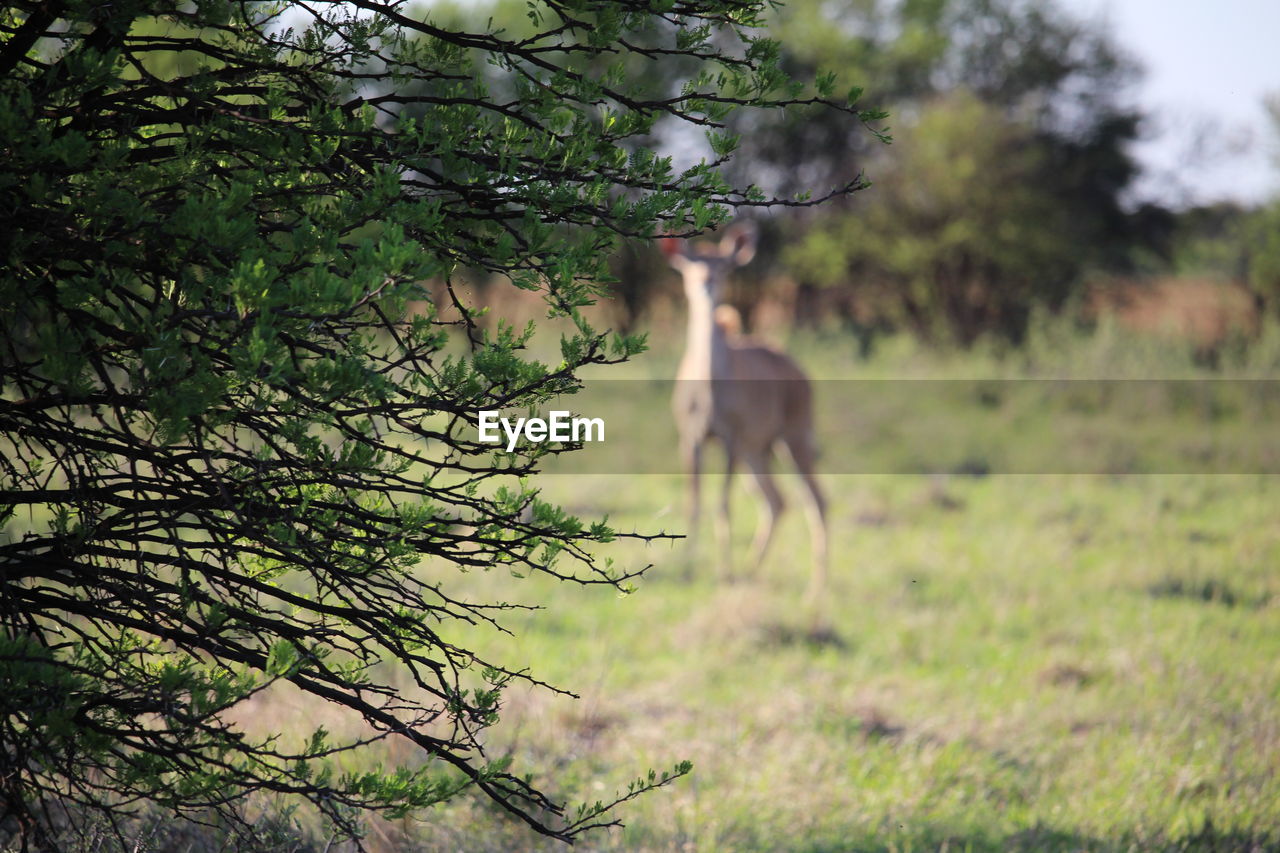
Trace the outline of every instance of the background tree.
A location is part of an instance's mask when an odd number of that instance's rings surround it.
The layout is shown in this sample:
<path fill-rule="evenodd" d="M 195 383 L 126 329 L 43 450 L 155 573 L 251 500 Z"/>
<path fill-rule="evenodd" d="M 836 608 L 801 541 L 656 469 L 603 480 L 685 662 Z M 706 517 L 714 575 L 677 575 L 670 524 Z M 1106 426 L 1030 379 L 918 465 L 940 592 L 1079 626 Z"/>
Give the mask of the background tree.
<path fill-rule="evenodd" d="M 858 303 L 860 314 L 932 329 L 964 342 L 987 330 L 1016 338 L 1033 304 L 1058 304 L 1090 267 L 1124 268 L 1141 226 L 1122 207 L 1123 194 L 1137 171 L 1126 147 L 1138 131 L 1139 117 L 1124 97 L 1136 69 L 1099 25 L 1074 18 L 1046 0 L 859 0 L 844 5 L 800 1 L 778 10 L 776 28 L 784 47 L 782 65 L 793 73 L 813 73 L 820 67 L 841 69 L 865 88 L 867 99 L 893 112 L 892 136 L 901 143 L 884 149 L 820 114 L 740 115 L 732 125 L 742 135 L 744 157 L 735 163 L 770 191 L 788 195 L 847 170 L 863 170 L 879 191 L 833 204 L 805 219 L 789 222 L 772 241 L 789 247 L 787 269 L 805 286 L 841 291 L 843 304 Z M 964 275 L 968 297 L 942 279 L 925 288 L 943 245 L 952 258 L 973 258 Z M 870 250 L 871 237 L 848 241 L 849 235 L 873 233 L 900 248 Z M 1044 215 L 1030 222 L 1007 218 L 1032 210 Z M 930 184 L 909 172 L 926 167 Z M 922 249 L 914 259 L 903 253 L 908 245 Z M 973 194 L 971 205 L 956 193 Z M 1046 265 L 1031 275 L 1034 262 Z"/>
<path fill-rule="evenodd" d="M 1250 206 L 1228 201 L 1194 206 L 1178 212 L 1153 266 L 1179 274 L 1239 281 L 1251 290 L 1258 303 L 1274 314 L 1280 303 L 1280 198 L 1273 197 Z M 1264 99 L 1263 105 L 1270 121 L 1269 141 L 1275 165 L 1280 169 L 1280 93 Z"/>
<path fill-rule="evenodd" d="M 1069 243 L 1059 236 L 1070 227 L 1066 211 L 1035 182 L 1044 166 L 1044 152 L 1033 144 L 1034 133 L 969 93 L 960 91 L 931 104 L 895 145 L 895 157 L 883 163 L 876 175 L 877 198 L 853 215 L 825 217 L 782 257 L 803 279 L 829 288 L 856 280 L 864 309 L 934 340 L 951 337 L 968 344 L 985 330 L 1022 328 L 1029 305 L 1040 299 L 1062 298 L 1074 257 Z"/>
<path fill-rule="evenodd" d="M 483 753 L 482 732 L 496 720 L 503 686 L 532 678 L 451 643 L 452 625 L 498 620 L 505 605 L 456 600 L 445 583 L 454 567 L 532 572 L 623 588 L 634 573 L 597 562 L 593 547 L 620 534 L 546 504 L 528 479 L 544 450 L 531 446 L 503 455 L 474 440 L 477 410 L 528 407 L 575 387 L 578 367 L 626 359 L 642 343 L 592 330 L 578 312 L 602 291 L 603 257 L 619 236 L 647 238 L 658 226 L 691 232 L 722 221 L 735 206 L 775 203 L 753 187 L 731 188 L 708 161 L 680 171 L 639 144 L 660 117 L 705 129 L 720 160 L 734 149 L 720 125 L 734 107 L 781 108 L 802 99 L 857 119 L 854 105 L 804 93 L 779 70 L 777 44 L 758 35 L 762 4 L 749 0 L 531 4 L 525 32 L 451 25 L 400 2 L 63 2 L 11 3 L 0 16 L 0 404 L 0 828 L 37 847 L 99 819 L 125 844 L 133 817 L 152 805 L 190 819 L 243 821 L 238 805 L 252 793 L 306 800 L 342 834 L 357 835 L 362 812 L 406 813 L 474 788 L 539 832 L 566 840 L 609 820 L 606 803 L 574 811 Z M 318 730 L 299 740 L 248 736 L 229 721 L 229 709 L 280 682 L 365 720 L 369 740 L 402 739 L 417 749 L 413 766 L 340 773 L 334 759 L 354 747 Z M 506 277 L 517 287 L 538 291 L 571 324 L 550 364 L 527 355 L 532 329 L 480 331 L 450 285 L 462 265 Z M 677 92 L 644 90 L 622 69 L 678 59 L 699 69 Z M 405 317 L 426 279 L 442 280 L 455 303 Z M 392 661 L 417 687 L 397 692 L 374 668 Z M 666 781 L 667 774 L 638 780 L 619 801 Z M 447 350 L 451 329 L 465 334 L 465 350 Z"/>
<path fill-rule="evenodd" d="M 1266 304 L 1273 315 L 1280 311 L 1280 197 L 1274 197 L 1257 207 L 1248 218 L 1244 226 L 1244 233 L 1246 280 L 1256 295 Z M 1280 173 L 1280 92 L 1274 92 L 1265 99 L 1264 106 L 1269 117 L 1271 154 L 1274 166 Z"/>

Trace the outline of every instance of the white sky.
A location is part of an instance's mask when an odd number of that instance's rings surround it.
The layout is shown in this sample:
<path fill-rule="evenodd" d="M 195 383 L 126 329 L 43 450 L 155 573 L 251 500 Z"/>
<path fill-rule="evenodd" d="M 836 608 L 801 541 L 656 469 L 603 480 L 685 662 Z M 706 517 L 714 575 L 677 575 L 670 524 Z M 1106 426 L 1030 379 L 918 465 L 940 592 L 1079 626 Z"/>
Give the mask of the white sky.
<path fill-rule="evenodd" d="M 1150 117 L 1144 139 L 1134 151 L 1147 171 L 1136 196 L 1178 204 L 1223 200 L 1258 201 L 1280 193 L 1280 141 L 1263 111 L 1262 99 L 1268 92 L 1280 93 L 1280 0 L 1059 0 L 1067 10 L 1091 18 L 1097 16 L 1108 22 L 1117 42 L 1146 67 L 1146 76 L 1133 93 L 1138 106 Z"/>

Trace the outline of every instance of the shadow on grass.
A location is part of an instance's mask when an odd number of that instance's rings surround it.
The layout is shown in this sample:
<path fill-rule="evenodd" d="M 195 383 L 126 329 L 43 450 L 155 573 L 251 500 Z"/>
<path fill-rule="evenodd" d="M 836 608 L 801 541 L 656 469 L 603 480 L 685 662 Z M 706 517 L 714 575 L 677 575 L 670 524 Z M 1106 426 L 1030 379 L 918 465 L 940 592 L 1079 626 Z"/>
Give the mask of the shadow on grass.
<path fill-rule="evenodd" d="M 1152 597 L 1182 599 L 1216 604 L 1230 608 L 1241 607 L 1257 609 L 1270 605 L 1270 595 L 1251 595 L 1240 592 L 1224 581 L 1213 579 L 1195 581 L 1173 577 L 1168 577 L 1153 584 L 1146 589 Z"/>
<path fill-rule="evenodd" d="M 762 625 L 760 629 L 760 646 L 784 648 L 791 647 L 800 647 L 812 650 L 832 649 L 839 651 L 845 651 L 851 648 L 850 643 L 846 640 L 832 627 L 825 625 L 802 627 L 777 622 Z"/>
<path fill-rule="evenodd" d="M 880 834 L 856 835 L 840 840 L 813 842 L 798 840 L 794 846 L 771 846 L 773 850 L 789 853 L 878 853 L 892 851 L 969 851 L 973 853 L 1015 853 L 1085 851 L 1100 853 L 1119 853 L 1123 851 L 1160 851 L 1164 853 L 1201 851 L 1217 853 L 1271 853 L 1280 849 L 1280 835 L 1270 830 L 1221 830 L 1207 820 L 1202 828 L 1190 834 L 1141 836 L 1126 834 L 1111 838 L 1100 838 L 1059 828 L 1038 826 L 1010 833 L 954 833 L 940 827 L 901 825 L 895 830 Z"/>

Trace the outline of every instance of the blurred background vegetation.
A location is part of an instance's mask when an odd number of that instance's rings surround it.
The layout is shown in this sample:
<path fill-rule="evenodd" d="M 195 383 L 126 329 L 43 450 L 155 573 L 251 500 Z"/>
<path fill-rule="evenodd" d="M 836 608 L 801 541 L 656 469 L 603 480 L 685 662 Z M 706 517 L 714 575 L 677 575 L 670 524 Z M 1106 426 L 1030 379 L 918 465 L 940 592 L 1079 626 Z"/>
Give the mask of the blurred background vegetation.
<path fill-rule="evenodd" d="M 1272 475 L 1141 477 L 1150 468 L 1123 455 L 1095 476 L 988 477 L 1018 435 L 1045 435 L 1061 413 L 973 396 L 964 406 L 939 395 L 910 410 L 957 420 L 981 409 L 1007 422 L 930 476 L 829 476 L 836 563 L 829 600 L 840 619 L 833 642 L 814 640 L 797 614 L 797 567 L 808 556 L 797 518 L 787 524 L 767 572 L 747 584 L 723 585 L 667 546 L 624 543 L 611 553 L 624 565 L 655 565 L 640 593 L 625 599 L 570 593 L 538 577 L 517 588 L 503 572 L 472 572 L 453 586 L 463 598 L 525 605 L 506 634 L 482 625 L 453 638 L 581 693 L 578 702 L 544 691 L 512 691 L 505 699 L 512 726 L 494 734 L 491 753 L 555 778 L 575 801 L 603 797 L 635 763 L 693 759 L 696 771 L 686 784 L 633 805 L 625 832 L 592 838 L 589 850 L 1278 850 L 1280 739 L 1280 574 L 1280 492 Z M 843 185 L 861 172 L 873 187 L 824 206 L 758 218 L 760 249 L 729 294 L 749 332 L 782 339 L 814 379 L 1273 377 L 1280 366 L 1280 200 L 1176 207 L 1136 196 L 1140 168 L 1131 151 L 1146 118 L 1128 92 L 1142 71 L 1111 32 L 1050 2 L 1002 0 L 787 0 L 773 27 L 793 73 L 827 69 L 864 88 L 863 103 L 888 110 L 892 145 L 802 111 L 731 128 L 743 141 L 728 177 L 775 194 Z M 613 296 L 594 309 L 617 329 L 650 331 L 654 353 L 607 376 L 670 378 L 683 334 L 683 293 L 655 248 L 635 242 L 612 258 Z M 681 476 L 544 478 L 547 496 L 584 515 L 608 514 L 621 529 L 682 530 Z M 441 806 L 429 822 L 377 822 L 367 842 L 372 851 L 533 849 L 529 835 L 478 798 Z M 332 708 L 275 692 L 240 709 L 247 730 L 279 731 L 301 719 L 356 738 L 366 733 Z M 542 296 L 475 275 L 464 285 L 496 308 L 482 323 L 545 318 Z M 435 4 L 435 20 L 492 18 L 516 36 L 529 24 L 524 0 L 479 3 Z M 901 444 L 904 415 L 881 402 L 858 413 L 853 441 L 884 435 Z M 646 142 L 685 162 L 711 156 L 701 138 L 659 123 Z M 157 822 L 154 849 L 226 850 Z M 311 850 L 285 818 L 259 849 Z M 1061 456 L 1101 452 L 1110 436 L 1079 430 Z M 665 387 L 643 390 L 656 420 L 668 418 Z M 1231 448 L 1192 447 L 1203 468 L 1230 457 Z M 671 62 L 651 89 L 670 87 L 689 70 Z M 891 444 L 882 470 L 927 469 L 898 461 Z M 1269 110 L 1280 137 L 1280 97 Z"/>
<path fill-rule="evenodd" d="M 935 348 L 1022 347 L 1036 315 L 1056 317 L 1087 332 L 1107 316 L 1134 333 L 1183 340 L 1199 363 L 1214 368 L 1226 351 L 1249 346 L 1280 313 L 1280 197 L 1252 204 L 1230 201 L 1190 207 L 1139 198 L 1134 186 L 1142 171 L 1131 150 L 1149 119 L 1132 94 L 1143 70 L 1102 20 L 1077 17 L 1059 3 L 1012 0 L 858 0 L 840 3 L 794 0 L 777 10 L 773 28 L 788 68 L 801 76 L 829 71 L 864 89 L 863 103 L 889 111 L 890 145 L 813 111 L 753 115 L 733 125 L 742 147 L 727 169 L 732 179 L 786 195 L 808 187 L 836 187 L 862 173 L 873 188 L 819 207 L 760 218 L 761 252 L 739 277 L 731 297 L 749 330 L 780 338 L 797 328 L 853 333 L 865 358 L 888 336 L 904 334 Z M 620 329 L 649 329 L 659 337 L 681 325 L 681 293 L 656 252 L 648 245 L 632 245 L 613 260 L 615 300 L 602 308 Z M 686 130 L 658 125 L 649 141 L 681 162 L 711 155 Z M 524 3 L 504 0 L 492 5 L 459 4 L 451 14 L 495 19 L 518 31 L 525 14 Z M 687 70 L 672 62 L 654 88 L 670 87 Z M 1280 100 L 1269 102 L 1271 143 L 1280 137 Z"/>
<path fill-rule="evenodd" d="M 1046 444 L 1071 411 L 987 400 L 963 382 L 952 395 L 876 396 L 823 436 L 825 459 L 886 448 L 881 471 L 916 470 L 925 476 L 823 473 L 832 506 L 834 639 L 808 634 L 797 600 L 807 549 L 798 517 L 784 522 L 771 564 L 748 582 L 726 585 L 675 547 L 625 547 L 609 552 L 624 564 L 654 564 L 635 596 L 603 602 L 530 585 L 529 602 L 558 602 L 482 642 L 556 684 L 573 680 L 581 700 L 522 693 L 506 697 L 513 723 L 490 746 L 564 780 L 567 791 L 591 797 L 629 761 L 693 760 L 689 783 L 634 805 L 624 831 L 589 841 L 598 850 L 1277 850 L 1278 661 L 1280 494 L 1273 475 L 1247 473 L 1231 459 L 1268 420 L 1231 413 L 1217 420 L 1240 431 L 1218 445 L 1167 404 Z M 1111 31 L 1052 2 L 1007 0 L 788 0 L 772 26 L 791 72 L 829 70 L 865 89 L 861 103 L 888 111 L 892 144 L 801 111 L 733 126 L 742 143 L 728 176 L 779 195 L 842 185 L 862 173 L 872 188 L 819 207 L 757 218 L 760 249 L 728 294 L 749 332 L 781 342 L 816 380 L 1091 378 L 1269 378 L 1280 368 L 1280 199 L 1187 206 L 1141 198 L 1135 148 L 1148 118 L 1130 92 L 1143 71 Z M 599 378 L 669 380 L 683 344 L 684 295 L 655 247 L 634 242 L 612 258 L 613 297 L 595 308 L 611 326 L 649 332 L 652 352 Z M 681 475 L 551 477 L 542 479 L 546 494 L 638 530 L 684 530 Z M 429 824 L 376 826 L 374 849 L 526 849 L 526 838 L 479 805 L 454 802 Z M 1109 458 L 1095 475 L 990 476 L 1021 439 L 1063 460 Z M 475 276 L 467 286 L 495 308 L 482 322 L 543 320 L 540 297 Z M 658 123 L 648 143 L 684 164 L 713 156 L 698 136 Z M 653 413 L 655 444 L 669 448 L 667 386 L 634 382 L 635 405 Z M 522 0 L 457 5 L 452 13 L 526 26 Z M 1145 454 L 1164 430 L 1174 451 L 1151 464 L 1111 440 L 1146 419 L 1137 441 Z M 969 447 L 946 437 L 981 412 L 991 428 Z M 470 575 L 475 597 L 509 591 L 505 576 Z M 672 87 L 685 70 L 672 62 L 652 88 Z M 912 444 L 936 451 L 924 463 L 902 457 Z M 744 499 L 739 540 L 751 533 Z"/>

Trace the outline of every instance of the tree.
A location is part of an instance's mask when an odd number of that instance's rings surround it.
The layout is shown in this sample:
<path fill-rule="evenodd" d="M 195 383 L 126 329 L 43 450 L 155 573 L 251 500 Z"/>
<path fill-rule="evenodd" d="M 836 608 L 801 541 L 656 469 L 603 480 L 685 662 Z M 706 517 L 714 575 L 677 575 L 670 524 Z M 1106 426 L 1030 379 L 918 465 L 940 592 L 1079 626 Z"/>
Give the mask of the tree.
<path fill-rule="evenodd" d="M 1192 207 L 1179 211 L 1166 239 L 1159 248 L 1164 250 L 1160 259 L 1175 272 L 1194 275 L 1212 275 L 1240 281 L 1252 291 L 1259 305 L 1274 313 L 1280 305 L 1280 197 L 1273 197 L 1251 206 L 1227 201 Z M 1268 116 L 1274 164 L 1280 168 L 1280 92 L 1264 98 L 1263 107 Z"/>
<path fill-rule="evenodd" d="M 1101 25 L 1068 15 L 1050 0 L 860 0 L 835 8 L 813 0 L 799 0 L 776 11 L 776 30 L 783 46 L 782 64 L 794 74 L 813 74 L 824 68 L 843 68 L 861 85 L 871 103 L 896 106 L 899 122 L 950 92 L 966 91 L 1055 144 L 1082 146 L 1125 130 L 1110 146 L 1121 146 L 1136 133 L 1136 115 L 1122 97 L 1137 70 Z M 732 120 L 747 141 L 744 150 L 771 163 L 775 189 L 796 191 L 823 175 L 844 174 L 853 163 L 890 153 L 823 115 L 795 110 L 776 114 L 740 114 Z"/>
<path fill-rule="evenodd" d="M 636 575 L 597 561 L 594 547 L 622 535 L 542 501 L 531 475 L 548 446 L 527 445 L 508 455 L 476 440 L 478 410 L 528 407 L 576 387 L 579 367 L 627 359 L 643 342 L 591 329 L 578 310 L 601 294 L 605 252 L 618 237 L 647 238 L 659 227 L 689 234 L 721 222 L 737 207 L 778 204 L 753 187 L 732 188 L 716 172 L 735 147 L 722 122 L 737 107 L 781 109 L 804 101 L 858 119 L 855 106 L 802 90 L 777 69 L 778 45 L 760 34 L 758 0 L 531 3 L 527 32 L 450 26 L 401 2 L 291 2 L 30 0 L 0 12 L 0 519 L 0 787 L 4 830 L 37 847 L 99 820 L 125 845 L 132 816 L 155 807 L 189 819 L 244 821 L 238 806 L 255 793 L 303 800 L 349 837 L 368 811 L 397 815 L 476 789 L 538 832 L 566 840 L 611 821 L 606 804 L 573 811 L 484 752 L 480 735 L 496 720 L 504 685 L 533 678 L 450 643 L 452 624 L 499 621 L 505 606 L 457 600 L 444 583 L 449 568 L 500 569 L 622 588 Z M 316 731 L 302 743 L 244 736 L 225 712 L 277 683 L 346 709 L 368 723 L 369 740 L 402 739 L 418 750 L 418 765 L 340 773 L 334 758 L 357 747 Z M 543 293 L 552 312 L 571 322 L 558 363 L 540 363 L 525 350 L 535 329 L 480 331 L 449 284 L 464 265 Z M 674 172 L 670 161 L 637 144 L 660 118 L 706 129 L 717 159 Z M 647 91 L 619 69 L 680 59 L 699 69 L 678 91 Z M 407 314 L 426 280 L 441 280 L 454 303 Z M 374 668 L 389 662 L 409 674 L 417 692 L 396 691 Z M 617 801 L 666 782 L 666 774 L 638 780 Z M 447 348 L 453 332 L 466 338 L 464 353 Z"/>
<path fill-rule="evenodd" d="M 1057 304 L 1089 267 L 1127 264 L 1136 226 L 1122 206 L 1123 193 L 1138 171 L 1126 147 L 1136 136 L 1139 118 L 1123 96 L 1137 70 L 1100 25 L 1072 17 L 1048 0 L 860 0 L 839 7 L 814 1 L 792 3 L 778 12 L 777 29 L 784 47 L 782 63 L 791 73 L 808 74 L 820 67 L 843 68 L 866 89 L 867 99 L 894 112 L 894 147 L 877 146 L 817 113 L 740 114 L 732 121 L 745 142 L 737 167 L 750 163 L 763 187 L 784 195 L 848 169 L 863 169 L 878 191 L 836 203 L 791 226 L 788 269 L 806 286 L 840 287 L 863 308 L 874 305 L 880 318 L 900 321 L 907 312 L 925 311 L 912 322 L 963 341 L 987 330 L 1016 338 L 1033 304 Z M 980 264 L 964 274 L 983 294 L 1001 303 L 977 313 L 945 301 L 920 301 L 921 276 L 933 263 L 927 252 L 915 258 L 914 284 L 898 277 L 905 257 L 883 267 L 862 250 L 848 253 L 843 235 L 876 233 L 903 248 L 910 243 L 937 247 L 967 232 L 976 240 L 965 252 L 978 258 L 1002 238 L 986 229 L 997 226 L 1034 243 L 998 264 Z M 991 218 L 999 212 L 987 202 L 1006 202 L 1005 214 L 1017 215 L 1028 203 L 1049 214 L 1033 222 Z M 944 155 L 952 160 L 933 162 L 928 173 L 951 187 L 928 186 L 908 170 Z M 1056 260 L 1028 279 L 1022 262 L 1049 251 Z M 885 289 L 894 280 L 904 289 L 896 308 L 885 315 Z M 982 159 L 1001 146 L 1017 146 L 1012 163 Z M 976 194 L 973 208 L 952 197 L 959 186 Z M 956 124 L 979 120 L 991 124 L 992 140 L 982 140 L 981 128 Z M 965 137 L 965 145 L 938 137 L 944 125 Z M 945 198 L 946 204 L 923 216 L 926 198 Z M 894 211 L 921 214 L 895 221 Z M 974 157 L 981 161 L 976 175 L 968 167 Z M 971 323 L 989 321 L 995 325 L 973 329 Z M 915 200 L 896 196 L 899 192 L 917 193 Z M 859 248 L 876 241 L 858 238 Z"/>
<path fill-rule="evenodd" d="M 1006 120 L 998 110 L 962 91 L 928 106 L 895 145 L 895 158 L 884 163 L 876 175 L 877 197 L 856 215 L 824 217 L 783 259 L 806 280 L 822 286 L 839 286 L 849 277 L 858 282 L 861 299 L 870 311 L 929 338 L 971 343 L 984 331 L 1003 330 L 1013 334 L 1025 324 L 1027 308 L 1038 300 L 1062 299 L 1074 257 L 1072 244 L 1061 236 L 1072 227 L 1065 211 L 1037 182 L 1045 162 L 1029 128 Z"/>
<path fill-rule="evenodd" d="M 1247 220 L 1244 226 L 1248 248 L 1246 263 L 1247 282 L 1274 314 L 1280 307 L 1280 195 L 1260 205 Z M 1280 170 L 1280 92 L 1273 92 L 1264 99 L 1264 108 L 1269 118 L 1270 142 L 1273 164 Z"/>

